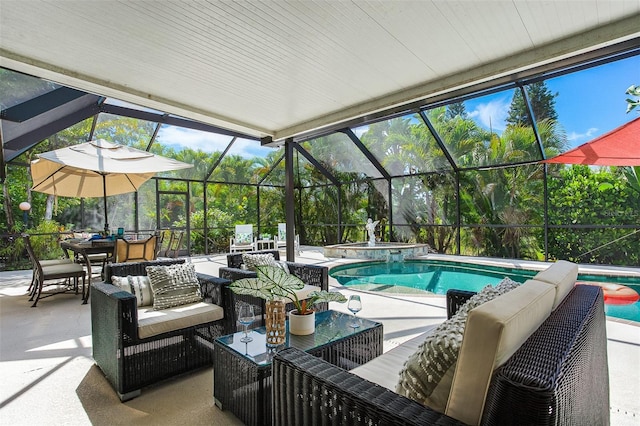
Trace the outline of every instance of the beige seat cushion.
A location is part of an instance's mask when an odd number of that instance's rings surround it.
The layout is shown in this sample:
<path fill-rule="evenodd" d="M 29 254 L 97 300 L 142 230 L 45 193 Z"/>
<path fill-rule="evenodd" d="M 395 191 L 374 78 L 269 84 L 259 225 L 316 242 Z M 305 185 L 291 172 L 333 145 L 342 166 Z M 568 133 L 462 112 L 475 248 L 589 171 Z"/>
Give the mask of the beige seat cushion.
<path fill-rule="evenodd" d="M 436 327 L 425 339 L 423 343 L 406 361 L 399 375 L 396 392 L 432 408 L 440 413 L 445 411 L 459 352 L 463 338 L 469 312 L 478 306 L 494 299 L 520 286 L 520 284 L 506 277 L 495 287 L 488 285 L 464 303 L 453 316 Z"/>
<path fill-rule="evenodd" d="M 562 260 L 559 260 L 550 266 L 545 270 L 538 273 L 533 279 L 539 281 L 545 282 L 554 285 L 556 289 L 556 296 L 554 302 L 553 309 L 554 311 L 575 285 L 578 274 L 578 265 L 574 263 Z"/>
<path fill-rule="evenodd" d="M 382 355 L 362 365 L 350 370 L 350 372 L 395 392 L 396 387 L 399 375 L 407 359 L 416 352 L 418 348 L 424 341 L 429 332 L 419 335 L 386 352 Z"/>
<path fill-rule="evenodd" d="M 155 310 L 151 307 L 138 309 L 138 336 L 142 339 L 168 332 L 219 320 L 224 318 L 224 313 L 223 308 L 217 305 L 203 302 L 200 302 L 161 310 Z"/>
<path fill-rule="evenodd" d="M 468 317 L 445 414 L 471 425 L 479 424 L 481 419 L 487 392 L 494 369 L 503 364 L 546 319 L 552 310 L 556 293 L 554 286 L 540 281 L 529 280 L 521 286 L 471 310 Z"/>

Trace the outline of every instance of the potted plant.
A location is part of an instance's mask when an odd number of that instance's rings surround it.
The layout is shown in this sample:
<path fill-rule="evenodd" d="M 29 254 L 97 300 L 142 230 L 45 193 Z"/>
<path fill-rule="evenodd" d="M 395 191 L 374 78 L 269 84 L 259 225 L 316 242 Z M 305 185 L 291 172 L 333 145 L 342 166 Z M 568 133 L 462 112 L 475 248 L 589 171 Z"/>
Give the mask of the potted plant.
<path fill-rule="evenodd" d="M 315 331 L 315 312 L 312 307 L 317 303 L 332 302 L 345 303 L 346 299 L 341 293 L 325 291 L 324 290 L 311 292 L 306 299 L 300 300 L 296 292 L 304 287 L 304 282 L 296 276 L 288 273 L 278 266 L 262 265 L 256 267 L 256 277 L 241 279 L 233 282 L 229 287 L 234 293 L 248 295 L 264 299 L 268 301 L 287 299 L 291 300 L 295 308 L 289 314 L 289 333 L 299 335 L 310 334 Z"/>

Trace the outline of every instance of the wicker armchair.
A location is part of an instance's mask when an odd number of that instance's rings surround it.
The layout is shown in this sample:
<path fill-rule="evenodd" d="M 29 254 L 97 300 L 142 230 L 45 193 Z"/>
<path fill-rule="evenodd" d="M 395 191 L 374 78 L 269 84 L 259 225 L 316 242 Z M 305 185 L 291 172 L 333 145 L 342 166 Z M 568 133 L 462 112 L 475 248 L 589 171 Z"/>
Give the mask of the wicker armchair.
<path fill-rule="evenodd" d="M 592 286 L 578 285 L 504 365 L 494 371 L 483 412 L 481 424 L 496 425 L 609 424 L 609 392 L 606 339 L 606 327 L 602 290 Z M 289 348 L 278 353 L 274 358 L 272 371 L 273 401 L 273 424 L 278 425 L 311 424 L 314 419 L 321 418 L 328 424 L 361 425 L 392 425 L 457 424 L 456 420 L 294 348 Z M 448 304 L 461 305 L 466 295 L 454 292 L 447 299 Z"/>
<path fill-rule="evenodd" d="M 93 358 L 123 401 L 139 396 L 141 388 L 167 378 L 199 368 L 212 365 L 213 353 L 211 345 L 214 339 L 231 331 L 232 327 L 232 317 L 224 309 L 224 319 L 143 338 L 138 337 L 138 310 L 135 296 L 111 284 L 111 276 L 146 275 L 146 266 L 184 263 L 184 259 L 173 259 L 135 263 L 116 263 L 107 265 L 105 273 L 105 282 L 93 284 L 91 299 L 92 334 L 93 342 Z M 223 296 L 230 281 L 223 279 L 198 274 L 204 302 L 215 304 L 225 308 Z"/>
<path fill-rule="evenodd" d="M 305 284 L 320 287 L 321 290 L 328 290 L 328 268 L 324 266 L 313 265 L 291 262 L 286 262 L 288 268 L 290 273 L 300 278 Z M 243 263 L 243 253 L 232 253 L 227 255 L 227 262 L 228 266 L 219 268 L 219 276 L 232 281 L 245 278 L 254 278 L 257 276 L 255 272 L 247 269 L 242 269 Z M 234 307 L 239 303 L 248 303 L 254 306 L 254 311 L 257 318 L 262 318 L 254 326 L 261 326 L 265 325 L 263 316 L 265 301 L 261 299 L 250 296 L 237 294 L 230 292 L 229 297 L 234 308 L 230 308 L 234 317 L 234 325 L 236 319 L 237 309 Z M 280 260 L 280 253 L 276 250 L 269 250 L 267 251 L 253 252 L 244 254 L 267 253 L 271 253 L 276 260 Z M 317 311 L 324 311 L 328 309 L 328 303 L 319 303 L 314 306 Z M 286 307 L 287 311 L 294 309 L 293 304 L 289 303 Z"/>

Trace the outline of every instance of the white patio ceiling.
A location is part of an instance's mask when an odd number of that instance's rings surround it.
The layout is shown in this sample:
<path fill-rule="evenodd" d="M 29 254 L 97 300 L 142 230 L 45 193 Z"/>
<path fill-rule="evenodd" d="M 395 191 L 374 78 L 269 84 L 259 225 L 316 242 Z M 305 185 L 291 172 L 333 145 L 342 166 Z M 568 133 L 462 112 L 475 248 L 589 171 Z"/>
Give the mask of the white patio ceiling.
<path fill-rule="evenodd" d="M 640 0 L 544 1 L 513 0 L 509 1 L 262 1 L 66 1 L 0 0 L 0 66 L 101 95 L 115 98 L 256 136 L 282 139 L 487 80 L 627 40 L 640 37 Z"/>

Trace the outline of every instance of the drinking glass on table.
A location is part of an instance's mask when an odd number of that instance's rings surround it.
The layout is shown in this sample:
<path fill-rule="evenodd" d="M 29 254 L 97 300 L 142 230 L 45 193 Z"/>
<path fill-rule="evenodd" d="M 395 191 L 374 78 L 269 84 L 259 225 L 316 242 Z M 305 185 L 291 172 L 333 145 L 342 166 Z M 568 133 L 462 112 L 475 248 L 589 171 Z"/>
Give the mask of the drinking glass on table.
<path fill-rule="evenodd" d="M 244 336 L 239 340 L 244 343 L 250 342 L 254 339 L 248 335 L 247 327 L 253 323 L 255 319 L 254 310 L 253 306 L 249 304 L 244 304 L 240 306 L 238 316 L 238 322 L 244 326 Z"/>
<path fill-rule="evenodd" d="M 360 327 L 359 321 L 356 316 L 358 312 L 362 309 L 362 304 L 361 299 L 359 295 L 353 295 L 349 297 L 347 308 L 355 315 L 353 321 L 350 325 L 354 328 Z"/>

